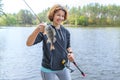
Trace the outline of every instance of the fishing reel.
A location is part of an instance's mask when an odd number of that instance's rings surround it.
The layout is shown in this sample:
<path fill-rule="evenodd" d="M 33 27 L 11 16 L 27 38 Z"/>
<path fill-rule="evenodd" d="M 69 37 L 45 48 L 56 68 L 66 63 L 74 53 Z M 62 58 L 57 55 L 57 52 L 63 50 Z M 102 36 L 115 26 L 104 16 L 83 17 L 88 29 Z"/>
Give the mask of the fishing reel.
<path fill-rule="evenodd" d="M 71 73 L 75 71 L 71 68 L 70 67 L 70 66 L 66 61 L 64 58 L 61 63 L 67 68 L 70 70 L 70 74 Z"/>

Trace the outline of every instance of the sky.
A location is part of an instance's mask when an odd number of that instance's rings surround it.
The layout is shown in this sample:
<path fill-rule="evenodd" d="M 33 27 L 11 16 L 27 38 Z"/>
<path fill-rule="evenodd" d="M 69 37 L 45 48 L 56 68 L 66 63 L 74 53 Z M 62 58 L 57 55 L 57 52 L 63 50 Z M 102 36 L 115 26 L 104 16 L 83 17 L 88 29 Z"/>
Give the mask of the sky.
<path fill-rule="evenodd" d="M 25 0 L 33 10 L 36 14 L 37 13 L 41 12 L 49 7 L 51 7 L 55 4 L 68 5 L 69 7 L 73 7 L 74 5 L 74 7 L 81 6 L 81 7 L 90 3 L 97 3 L 105 5 L 112 4 L 120 5 L 120 0 Z M 6 13 L 17 13 L 21 10 L 19 9 L 25 9 L 30 10 L 26 4 L 25 5 L 24 0 L 2 0 L 3 6 L 3 11 Z"/>

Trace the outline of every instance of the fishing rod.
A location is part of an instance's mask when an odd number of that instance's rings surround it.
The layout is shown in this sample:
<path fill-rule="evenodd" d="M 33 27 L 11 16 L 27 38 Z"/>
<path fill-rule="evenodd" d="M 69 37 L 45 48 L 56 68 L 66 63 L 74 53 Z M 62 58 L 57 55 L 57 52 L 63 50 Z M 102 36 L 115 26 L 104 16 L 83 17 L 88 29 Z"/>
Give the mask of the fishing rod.
<path fill-rule="evenodd" d="M 36 17 L 39 21 L 40 23 L 40 19 L 33 10 L 28 4 L 25 0 L 23 0 L 25 4 L 26 4 Z"/>
<path fill-rule="evenodd" d="M 77 69 L 81 72 L 82 76 L 85 76 L 84 72 L 80 69 L 75 61 L 71 62 L 76 66 Z M 63 49 L 66 54 L 68 53 L 60 44 L 56 39 L 57 44 Z"/>

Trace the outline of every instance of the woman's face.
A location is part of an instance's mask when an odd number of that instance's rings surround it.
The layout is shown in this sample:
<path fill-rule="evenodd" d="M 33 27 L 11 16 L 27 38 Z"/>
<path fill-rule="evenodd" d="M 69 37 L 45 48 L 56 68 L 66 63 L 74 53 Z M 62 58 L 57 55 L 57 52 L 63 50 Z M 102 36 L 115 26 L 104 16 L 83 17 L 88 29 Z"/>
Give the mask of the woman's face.
<path fill-rule="evenodd" d="M 59 25 L 63 22 L 61 21 L 64 21 L 65 13 L 63 10 L 59 10 L 54 14 L 53 22 L 55 25 Z"/>

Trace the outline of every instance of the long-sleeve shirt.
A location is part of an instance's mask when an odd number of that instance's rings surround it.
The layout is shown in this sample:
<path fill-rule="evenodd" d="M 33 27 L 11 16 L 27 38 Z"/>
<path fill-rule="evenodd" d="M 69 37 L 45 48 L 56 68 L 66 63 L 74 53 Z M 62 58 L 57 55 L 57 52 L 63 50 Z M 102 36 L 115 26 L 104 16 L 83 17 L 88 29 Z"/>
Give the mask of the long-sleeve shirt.
<path fill-rule="evenodd" d="M 70 32 L 65 28 L 64 28 L 61 24 L 60 29 L 56 29 L 55 28 L 52 24 L 51 26 L 55 29 L 55 31 L 56 33 L 55 37 L 57 41 L 56 40 L 53 44 L 55 48 L 54 50 L 50 50 L 50 43 L 47 42 L 47 38 L 48 39 L 46 35 L 44 35 L 41 33 L 39 33 L 34 43 L 34 45 L 42 41 L 43 41 L 43 52 L 42 65 L 43 67 L 53 70 L 60 70 L 64 68 L 65 67 L 63 63 L 62 65 L 62 61 L 65 60 L 65 62 L 68 62 L 67 54 L 65 52 L 66 49 L 70 47 Z"/>

